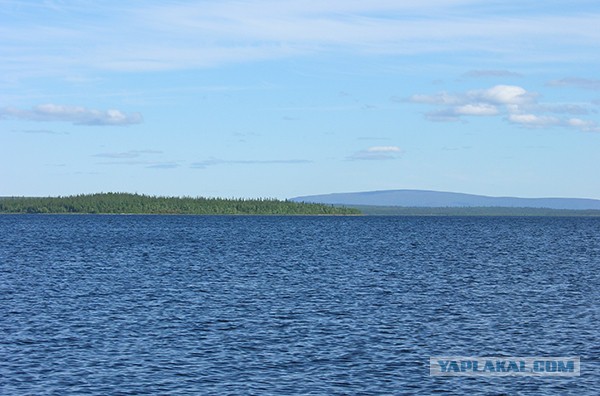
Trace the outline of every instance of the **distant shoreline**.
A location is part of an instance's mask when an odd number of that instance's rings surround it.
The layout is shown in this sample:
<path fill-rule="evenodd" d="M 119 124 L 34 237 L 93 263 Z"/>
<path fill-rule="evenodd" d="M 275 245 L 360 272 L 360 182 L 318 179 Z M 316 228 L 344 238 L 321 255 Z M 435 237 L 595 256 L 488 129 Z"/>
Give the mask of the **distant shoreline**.
<path fill-rule="evenodd" d="M 186 216 L 209 217 L 363 217 L 366 215 L 362 213 L 350 214 L 245 214 L 241 213 L 233 214 L 204 214 L 182 213 L 81 213 L 34 213 L 12 212 L 0 212 L 0 216 L 171 216 Z"/>
<path fill-rule="evenodd" d="M 226 213 L 214 214 L 180 213 L 71 213 L 35 213 L 13 212 L 0 212 L 0 216 L 109 216 L 186 216 L 209 217 L 439 217 L 506 217 L 538 218 L 547 217 L 566 217 L 589 218 L 600 218 L 600 213 L 587 213 L 587 210 L 556 210 L 557 213 L 550 213 L 543 211 L 543 213 L 524 213 L 516 212 L 496 213 L 492 211 L 488 213 L 482 213 L 474 211 L 471 214 L 466 211 L 453 213 L 452 211 L 444 212 L 446 211 L 437 212 L 436 209 L 447 209 L 445 208 L 423 208 L 427 211 L 414 211 L 407 210 L 413 208 L 391 208 L 390 212 L 374 210 L 365 210 L 361 213 L 331 214 L 294 214 L 236 213 L 230 214 Z"/>
<path fill-rule="evenodd" d="M 134 215 L 205 216 L 386 216 L 409 217 L 577 217 L 600 218 L 600 209 L 561 209 L 538 207 L 480 206 L 447 206 L 443 207 L 423 206 L 398 206 L 310 203 L 266 198 L 262 199 L 183 197 L 167 197 L 125 193 L 99 193 L 60 197 L 0 197 L 0 214 L 92 215 L 115 215 L 130 216 Z"/>
<path fill-rule="evenodd" d="M 350 205 L 345 205 L 346 207 L 358 209 L 364 214 L 370 216 L 439 217 L 591 217 L 600 217 L 600 210 L 592 209 L 558 209 L 542 208 L 520 207 L 414 207 L 392 206 Z"/>

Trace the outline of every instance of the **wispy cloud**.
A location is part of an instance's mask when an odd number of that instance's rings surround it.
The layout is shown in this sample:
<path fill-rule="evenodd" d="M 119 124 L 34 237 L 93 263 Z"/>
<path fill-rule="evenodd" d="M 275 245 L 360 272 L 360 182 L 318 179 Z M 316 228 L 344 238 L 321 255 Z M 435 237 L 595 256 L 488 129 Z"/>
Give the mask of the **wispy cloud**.
<path fill-rule="evenodd" d="M 154 164 L 154 162 L 145 160 L 117 160 L 113 161 L 106 161 L 98 162 L 95 164 L 100 165 L 109 165 L 113 166 L 118 165 L 127 165 L 131 166 L 136 165 L 144 165 L 148 166 Z"/>
<path fill-rule="evenodd" d="M 541 116 L 533 114 L 510 114 L 508 117 L 508 121 L 526 126 L 534 127 L 553 126 L 560 125 L 562 121 L 558 118 L 550 116 Z"/>
<path fill-rule="evenodd" d="M 546 84 L 549 86 L 560 87 L 573 87 L 585 89 L 596 90 L 600 90 L 600 79 L 592 79 L 573 77 L 555 80 L 550 81 Z"/>
<path fill-rule="evenodd" d="M 586 115 L 595 112 L 595 111 L 590 110 L 589 106 L 578 104 L 548 104 L 544 103 L 537 106 L 540 111 L 561 114 L 582 115 Z"/>
<path fill-rule="evenodd" d="M 426 113 L 426 117 L 433 121 L 457 121 L 463 116 L 494 116 L 500 114 L 502 105 L 513 108 L 518 106 L 533 102 L 535 95 L 518 86 L 504 85 L 497 85 L 488 89 L 472 90 L 458 94 L 450 94 L 446 92 L 442 92 L 431 95 L 425 95 L 421 94 L 410 96 L 409 101 L 415 103 L 421 103 L 440 106 L 445 106 L 440 109 Z"/>
<path fill-rule="evenodd" d="M 70 106 L 51 104 L 45 104 L 36 106 L 31 109 L 21 109 L 13 107 L 7 107 L 0 109 L 0 118 L 7 118 L 31 121 L 60 122 L 69 122 L 76 125 L 101 126 L 123 126 L 141 123 L 143 119 L 140 113 L 125 113 L 119 110 L 100 110 L 90 109 L 79 106 Z"/>
<path fill-rule="evenodd" d="M 525 113 L 523 114 L 511 114 L 507 116 L 508 121 L 525 127 L 532 128 L 549 127 L 556 126 L 576 129 L 585 132 L 600 132 L 600 126 L 597 122 L 590 120 L 585 120 L 578 118 L 574 118 L 562 119 L 557 117 Z"/>
<path fill-rule="evenodd" d="M 450 121 L 457 120 L 462 116 L 490 116 L 500 114 L 497 106 L 485 103 L 475 103 L 471 104 L 466 104 L 427 113 L 427 117 L 431 120 L 442 121 L 446 120 Z"/>
<path fill-rule="evenodd" d="M 14 130 L 12 131 L 16 133 L 31 134 L 36 134 L 55 135 L 68 135 L 68 133 L 67 132 L 63 132 L 55 131 L 47 129 L 26 129 L 24 130 Z"/>
<path fill-rule="evenodd" d="M 278 160 L 234 160 L 212 159 L 207 159 L 209 160 L 198 161 L 191 164 L 192 168 L 200 169 L 204 169 L 210 167 L 218 165 L 230 164 L 243 165 L 263 165 L 286 164 L 305 164 L 310 163 L 313 161 L 302 159 Z"/>
<path fill-rule="evenodd" d="M 137 158 L 145 154 L 162 154 L 162 151 L 154 150 L 131 150 L 123 152 L 108 152 L 95 154 L 94 157 L 108 158 L 121 159 L 126 159 Z"/>
<path fill-rule="evenodd" d="M 462 75 L 465 77 L 472 78 L 500 77 L 504 78 L 509 77 L 522 77 L 522 74 L 505 70 L 471 70 Z"/>
<path fill-rule="evenodd" d="M 395 146 L 373 146 L 366 149 L 358 151 L 347 157 L 347 160 L 353 161 L 362 160 L 389 160 L 398 158 L 401 155 L 402 151 L 399 147 Z"/>
<path fill-rule="evenodd" d="M 172 169 L 177 168 L 181 166 L 179 163 L 173 162 L 163 162 L 159 163 L 156 163 L 146 166 L 146 168 L 153 169 Z"/>
<path fill-rule="evenodd" d="M 595 121 L 572 118 L 561 118 L 547 113 L 560 114 L 582 115 L 591 113 L 587 107 L 581 104 L 557 103 L 539 103 L 537 93 L 527 91 L 524 87 L 509 85 L 497 85 L 486 89 L 472 90 L 461 93 L 452 94 L 445 92 L 441 92 L 429 95 L 419 94 L 407 98 L 409 102 L 435 106 L 437 109 L 425 113 L 425 117 L 432 121 L 443 122 L 464 121 L 468 116 L 490 117 L 503 116 L 508 122 L 530 128 L 550 127 L 557 126 L 576 129 L 587 132 L 599 132 L 600 128 Z"/>
<path fill-rule="evenodd" d="M 573 127 L 574 127 L 586 132 L 600 132 L 600 125 L 596 122 L 588 120 L 584 120 L 577 118 L 571 118 L 567 120 L 567 125 Z"/>
<path fill-rule="evenodd" d="M 157 150 L 143 149 L 145 150 L 131 150 L 119 152 L 106 152 L 93 155 L 95 157 L 108 159 L 108 161 L 98 162 L 97 165 L 109 165 L 113 166 L 117 165 L 138 166 L 143 166 L 149 169 L 173 169 L 181 166 L 180 161 L 164 161 L 149 159 L 149 157 L 155 156 L 163 153 L 163 151 Z"/>
<path fill-rule="evenodd" d="M 96 165 L 119 166 L 142 166 L 148 169 L 172 169 L 177 168 L 182 166 L 180 162 L 172 161 L 157 161 L 129 159 L 123 159 L 121 160 L 107 161 L 101 162 L 97 162 Z"/>
<path fill-rule="evenodd" d="M 126 71 L 186 69 L 209 67 L 224 64 L 293 57 L 313 56 L 326 52 L 367 55 L 380 54 L 398 54 L 409 56 L 417 54 L 478 53 L 494 53 L 498 59 L 519 59 L 523 62 L 539 62 L 541 58 L 576 59 L 582 54 L 597 60 L 595 51 L 600 35 L 597 26 L 599 11 L 591 7 L 560 15 L 553 14 L 540 7 L 515 19 L 498 14 L 498 4 L 479 0 L 426 0 L 415 2 L 384 0 L 332 0 L 327 2 L 258 0 L 252 2 L 231 0 L 204 2 L 191 1 L 165 2 L 151 1 L 111 5 L 101 2 L 55 2 L 56 7 L 48 7 L 47 2 L 20 3 L 3 11 L 7 13 L 0 31 L 3 59 L 0 71 L 14 75 L 26 73 L 45 74 L 70 70 L 76 74 L 83 69 L 96 69 Z M 509 76 L 503 71 L 475 70 L 473 76 L 495 75 Z M 45 23 L 39 23 L 31 14 L 46 14 Z M 556 43 L 566 43 L 559 56 L 554 54 Z M 86 18 L 90 15 L 98 16 L 91 24 Z M 467 4 L 472 12 L 465 14 Z"/>
<path fill-rule="evenodd" d="M 392 140 L 388 137 L 376 136 L 360 136 L 356 138 L 358 139 L 356 140 L 362 140 L 379 141 L 383 141 Z"/>

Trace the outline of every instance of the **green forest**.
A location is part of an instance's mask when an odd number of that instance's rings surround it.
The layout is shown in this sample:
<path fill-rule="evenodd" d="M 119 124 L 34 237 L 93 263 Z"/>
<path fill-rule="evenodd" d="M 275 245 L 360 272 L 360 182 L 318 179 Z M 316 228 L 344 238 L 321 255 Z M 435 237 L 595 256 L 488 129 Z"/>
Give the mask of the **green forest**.
<path fill-rule="evenodd" d="M 59 214 L 184 214 L 207 215 L 354 215 L 361 214 L 360 210 L 321 204 L 302 203 L 273 199 L 228 199 L 220 198 L 164 197 L 125 193 L 99 193 L 60 197 L 8 197 L 0 198 L 0 213 Z"/>

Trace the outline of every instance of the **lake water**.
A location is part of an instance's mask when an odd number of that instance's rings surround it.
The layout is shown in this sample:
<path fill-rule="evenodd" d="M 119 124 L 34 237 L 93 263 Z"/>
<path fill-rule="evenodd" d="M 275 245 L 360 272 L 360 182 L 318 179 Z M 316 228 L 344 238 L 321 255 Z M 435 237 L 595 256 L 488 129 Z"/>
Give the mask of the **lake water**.
<path fill-rule="evenodd" d="M 478 393 L 600 395 L 600 218 L 480 218 L 332 217 L 79 216 L 5 215 L 0 216 L 0 395 L 51 394 L 135 395 L 146 394 L 280 395 Z M 429 357 L 438 355 L 479 356 L 581 356 L 581 377 L 430 377 Z"/>

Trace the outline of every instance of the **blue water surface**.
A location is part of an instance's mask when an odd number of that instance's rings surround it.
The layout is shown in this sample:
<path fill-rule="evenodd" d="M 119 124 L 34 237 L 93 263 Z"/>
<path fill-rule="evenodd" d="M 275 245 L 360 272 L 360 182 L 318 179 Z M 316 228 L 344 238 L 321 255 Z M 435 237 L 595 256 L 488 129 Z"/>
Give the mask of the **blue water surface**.
<path fill-rule="evenodd" d="M 294 217 L 58 215 L 1 215 L 0 220 L 0 395 L 34 395 L 251 394 L 261 395 L 428 394 L 600 394 L 600 218 L 420 217 Z M 430 377 L 429 357 L 443 355 L 472 356 L 580 356 L 581 377 Z"/>

